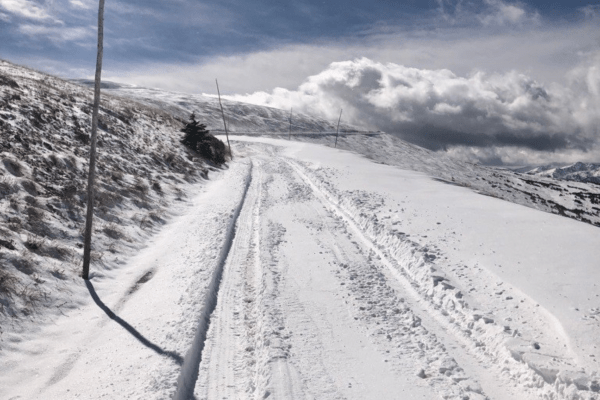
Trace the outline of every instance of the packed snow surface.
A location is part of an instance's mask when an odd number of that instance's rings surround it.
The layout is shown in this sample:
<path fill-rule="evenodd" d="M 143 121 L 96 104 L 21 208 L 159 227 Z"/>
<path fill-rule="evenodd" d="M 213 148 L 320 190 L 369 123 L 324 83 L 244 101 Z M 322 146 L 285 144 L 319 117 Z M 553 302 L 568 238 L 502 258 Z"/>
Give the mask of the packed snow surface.
<path fill-rule="evenodd" d="M 472 189 L 422 173 L 378 163 L 355 153 L 314 144 L 255 137 L 233 137 L 235 159 L 205 182 L 190 187 L 187 202 L 178 205 L 177 214 L 137 254 L 110 268 L 98 264 L 88 284 L 78 280 L 72 294 L 80 306 L 67 310 L 50 323 L 3 334 L 0 358 L 0 399 L 431 399 L 599 399 L 600 271 L 598 264 L 600 230 L 592 225 L 476 193 Z M 455 170 L 456 180 L 467 178 Z"/>

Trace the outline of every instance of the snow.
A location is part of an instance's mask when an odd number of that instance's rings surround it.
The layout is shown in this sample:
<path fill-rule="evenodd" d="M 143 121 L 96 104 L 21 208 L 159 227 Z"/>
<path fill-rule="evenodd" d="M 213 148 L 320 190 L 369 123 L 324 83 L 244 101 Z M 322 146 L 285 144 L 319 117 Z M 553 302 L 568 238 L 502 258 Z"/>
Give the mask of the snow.
<path fill-rule="evenodd" d="M 324 131 L 335 133 L 337 127 L 334 122 L 304 114 L 292 113 L 290 122 L 290 110 L 282 110 L 270 107 L 258 106 L 246 103 L 222 99 L 221 101 L 227 114 L 226 119 L 229 132 L 233 133 L 288 134 L 291 126 L 293 132 L 304 132 L 320 133 Z M 224 132 L 221 111 L 218 98 L 214 96 L 186 94 L 136 86 L 113 83 L 106 83 L 107 87 L 103 92 L 111 95 L 134 100 L 143 104 L 159 108 L 181 118 L 187 118 L 192 112 L 212 131 Z M 342 123 L 339 131 L 346 131 L 357 132 L 356 128 Z M 93 87 L 93 82 L 85 80 L 74 81 L 89 87 Z"/>
<path fill-rule="evenodd" d="M 71 184 L 79 185 L 85 175 L 85 154 L 74 133 L 73 116 L 87 129 L 89 92 L 75 85 L 0 61 L 0 73 L 14 79 L 0 82 L 0 91 L 9 101 L 0 102 L 1 152 L 0 179 L 0 270 L 16 290 L 0 294 L 0 399 L 223 399 L 600 399 L 600 295 L 598 186 L 518 174 L 460 162 L 409 144 L 384 133 L 344 132 L 334 150 L 330 122 L 297 114 L 292 141 L 288 141 L 289 112 L 225 101 L 231 123 L 234 160 L 220 170 L 186 154 L 177 141 L 180 122 L 162 111 L 185 117 L 192 111 L 213 130 L 221 121 L 215 99 L 116 85 L 104 91 L 137 98 L 152 107 L 108 95 L 104 102 L 101 156 L 107 173 L 101 178 L 102 193 L 119 192 L 125 196 L 97 214 L 96 250 L 105 256 L 93 264 L 90 283 L 78 279 L 81 186 L 70 199 L 60 195 Z M 40 251 L 29 251 L 26 245 L 36 226 L 25 212 L 31 208 L 42 210 L 53 235 Z M 49 256 L 47 248 L 68 248 L 69 257 Z M 134 191 L 138 183 L 146 183 L 146 194 Z M 160 183 L 161 193 L 147 189 L 154 182 Z M 35 111 L 41 115 L 39 124 L 32 123 Z"/>
<path fill-rule="evenodd" d="M 231 212 L 239 201 L 239 178 L 243 178 L 247 168 L 243 163 L 232 166 L 227 180 L 219 179 L 202 188 L 200 193 L 192 200 L 185 214 L 173 220 L 137 255 L 116 270 L 92 273 L 90 289 L 108 309 L 119 317 L 112 319 L 87 295 L 80 298 L 81 306 L 32 335 L 4 339 L 11 343 L 4 351 L 1 370 L 11 372 L 0 377 L 0 398 L 85 398 L 164 398 L 172 395 L 186 354 L 195 335 L 202 308 L 210 291 L 209 284 L 221 245 L 227 233 L 223 228 L 231 218 Z M 152 277 L 146 283 L 136 283 L 150 272 Z"/>
<path fill-rule="evenodd" d="M 425 399 L 535 399 L 539 398 L 592 399 L 598 397 L 599 275 L 597 261 L 600 232 L 594 226 L 478 194 L 471 189 L 434 180 L 426 174 L 375 163 L 355 153 L 318 145 L 265 138 L 233 137 L 236 157 L 229 167 L 196 188 L 197 194 L 134 256 L 110 270 L 97 270 L 90 281 L 99 301 L 80 291 L 79 306 L 37 330 L 7 334 L 0 358 L 0 380 L 0 397 L 30 399 L 161 398 L 212 398 Z"/>
<path fill-rule="evenodd" d="M 357 160 L 345 160 L 334 166 L 340 169 L 352 163 L 352 178 L 332 183 L 332 174 L 327 175 L 326 185 L 333 184 L 339 202 L 355 217 L 361 212 L 360 208 L 348 202 L 346 193 L 359 190 L 381 195 L 386 203 L 395 203 L 412 211 L 403 213 L 400 220 L 397 211 L 387 212 L 383 209 L 371 214 L 380 221 L 387 219 L 398 221 L 394 229 L 410 230 L 411 237 L 417 236 L 416 245 L 422 248 L 437 248 L 452 262 L 476 269 L 483 268 L 488 275 L 483 282 L 498 281 L 508 284 L 535 299 L 543 306 L 540 310 L 547 310 L 565 325 L 565 330 L 575 332 L 569 337 L 582 344 L 586 339 L 578 336 L 598 333 L 574 310 L 591 310 L 600 303 L 598 286 L 600 271 L 597 267 L 598 243 L 597 228 L 540 212 L 535 212 L 520 206 L 492 198 L 483 197 L 467 189 L 455 186 L 443 187 L 440 183 L 396 169 L 381 171 L 383 167 L 364 162 L 357 166 Z M 331 157 L 311 148 L 297 156 L 305 162 L 322 163 Z M 495 282 L 489 289 L 500 287 L 501 297 L 508 297 L 509 289 Z M 581 361 L 586 364 L 593 349 L 582 350 Z M 485 285 L 467 285 L 465 292 L 483 289 Z M 385 182 L 403 182 L 400 187 L 388 186 Z M 500 307 L 497 298 L 485 307 Z M 462 275 L 477 276 L 463 268 Z M 365 227 L 374 223 L 363 217 Z M 508 309 L 506 313 L 513 313 L 512 307 L 504 306 Z M 597 363 L 589 363 L 589 367 L 597 367 Z M 375 234 L 385 240 L 385 235 Z M 485 299 L 486 294 L 482 293 L 481 298 Z"/>

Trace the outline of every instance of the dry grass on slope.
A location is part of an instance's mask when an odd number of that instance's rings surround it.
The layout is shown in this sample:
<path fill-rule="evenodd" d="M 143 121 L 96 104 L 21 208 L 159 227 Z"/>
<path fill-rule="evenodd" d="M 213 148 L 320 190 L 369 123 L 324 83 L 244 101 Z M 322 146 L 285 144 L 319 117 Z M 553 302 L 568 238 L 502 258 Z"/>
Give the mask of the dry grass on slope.
<path fill-rule="evenodd" d="M 39 306 L 69 306 L 69 280 L 79 280 L 85 211 L 90 126 L 93 94 L 91 90 L 57 78 L 0 60 L 0 319 L 31 316 Z M 117 265 L 119 256 L 138 246 L 154 227 L 164 222 L 166 212 L 173 201 L 181 200 L 192 183 L 207 177 L 210 165 L 188 153 L 180 143 L 182 122 L 157 109 L 125 99 L 103 96 L 100 113 L 93 250 L 92 256 L 97 272 Z"/>

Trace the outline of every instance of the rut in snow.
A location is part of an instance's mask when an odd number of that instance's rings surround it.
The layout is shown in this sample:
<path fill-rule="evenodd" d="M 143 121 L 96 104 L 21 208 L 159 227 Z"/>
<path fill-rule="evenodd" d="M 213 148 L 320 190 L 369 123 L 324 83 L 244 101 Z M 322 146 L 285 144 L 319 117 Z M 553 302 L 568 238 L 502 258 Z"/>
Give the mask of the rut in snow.
<path fill-rule="evenodd" d="M 367 228 L 324 187 L 310 177 L 299 163 L 289 160 L 287 162 L 313 191 L 326 208 L 341 219 L 359 239 L 362 244 L 372 251 L 387 269 L 391 275 L 403 288 L 412 300 L 412 306 L 420 309 L 431 322 L 441 327 L 443 332 L 466 351 L 465 354 L 480 362 L 488 363 L 494 366 L 495 371 L 481 382 L 492 387 L 492 392 L 498 393 L 497 380 L 509 384 L 517 382 L 519 389 L 532 394 L 542 394 L 554 399 L 570 398 L 564 395 L 561 384 L 547 381 L 544 370 L 515 358 L 505 344 L 506 333 L 493 329 L 494 321 L 490 323 L 492 335 L 485 330 L 475 329 L 466 336 L 461 328 L 461 322 L 466 326 L 469 321 L 469 312 L 474 313 L 466 304 L 464 309 L 436 305 L 428 294 L 423 295 L 424 283 L 415 277 L 410 265 L 415 259 L 410 257 L 404 260 L 401 256 L 391 254 L 385 242 L 378 241 L 378 233 Z M 551 314 L 548 318 L 555 318 Z"/>
<path fill-rule="evenodd" d="M 224 243 L 221 249 L 217 264 L 208 287 L 207 293 L 200 316 L 194 340 L 191 347 L 186 354 L 180 374 L 177 381 L 177 389 L 173 398 L 175 400 L 185 400 L 194 399 L 194 389 L 198 377 L 199 367 L 202 360 L 202 354 L 205 344 L 207 334 L 210 324 L 211 316 L 216 307 L 219 290 L 225 264 L 229 254 L 235 237 L 237 220 L 244 205 L 249 187 L 252 181 L 253 164 L 251 162 L 240 202 L 234 211 L 228 225 Z"/>

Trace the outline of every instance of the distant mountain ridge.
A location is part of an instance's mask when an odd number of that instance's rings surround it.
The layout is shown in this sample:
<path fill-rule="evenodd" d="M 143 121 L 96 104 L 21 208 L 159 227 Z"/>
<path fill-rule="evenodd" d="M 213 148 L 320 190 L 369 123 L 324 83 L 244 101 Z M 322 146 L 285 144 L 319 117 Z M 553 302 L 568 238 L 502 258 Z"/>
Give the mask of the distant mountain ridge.
<path fill-rule="evenodd" d="M 550 165 L 536 167 L 531 169 L 522 170 L 517 170 L 517 172 L 540 177 L 545 177 L 564 180 L 588 183 L 592 183 L 600 185 L 600 163 L 590 163 L 576 162 L 576 163 L 564 166 Z"/>
<path fill-rule="evenodd" d="M 134 87 L 131 85 L 129 85 L 116 82 L 106 81 L 102 80 L 104 81 L 101 81 L 101 89 L 117 89 L 123 87 Z M 85 86 L 92 88 L 94 88 L 95 84 L 95 81 L 91 79 L 70 79 L 69 81 L 80 85 Z"/>
<path fill-rule="evenodd" d="M 250 133 L 273 134 L 290 133 L 290 122 L 292 133 L 316 133 L 335 132 L 337 128 L 337 120 L 329 120 L 300 113 L 294 112 L 290 114 L 290 110 L 283 110 L 275 108 L 228 100 L 223 97 L 222 101 L 228 130 L 240 134 Z M 131 99 L 149 106 L 158 108 L 184 120 L 188 118 L 192 112 L 196 114 L 197 119 L 212 131 L 224 131 L 221 111 L 218 98 L 200 94 L 191 94 L 174 92 L 107 81 L 103 81 L 101 86 L 104 94 L 108 94 Z M 344 123 L 343 118 L 339 127 L 341 132 L 359 132 L 364 130 Z M 94 84 L 93 80 L 75 79 L 70 81 L 82 86 L 93 88 Z"/>

